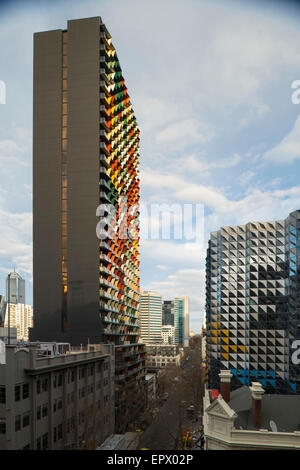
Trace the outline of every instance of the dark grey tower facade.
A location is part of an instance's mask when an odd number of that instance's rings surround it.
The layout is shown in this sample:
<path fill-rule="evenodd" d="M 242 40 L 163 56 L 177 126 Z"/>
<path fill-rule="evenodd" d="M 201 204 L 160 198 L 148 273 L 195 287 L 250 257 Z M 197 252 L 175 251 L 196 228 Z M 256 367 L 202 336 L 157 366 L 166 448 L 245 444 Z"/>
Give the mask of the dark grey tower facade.
<path fill-rule="evenodd" d="M 34 313 L 34 328 L 31 335 L 31 339 L 69 341 L 76 345 L 82 343 L 103 341 L 103 328 L 99 313 L 99 241 L 96 236 L 96 209 L 99 204 L 99 108 L 100 104 L 99 87 L 100 64 L 99 60 L 100 38 L 100 26 L 99 17 L 86 20 L 69 21 L 67 31 L 59 30 L 38 33 L 34 35 L 34 98 L 33 121 L 33 286 Z"/>
<path fill-rule="evenodd" d="M 30 336 L 32 340 L 54 341 L 66 341 L 74 345 L 103 342 L 115 344 L 116 372 L 116 428 L 122 434 L 144 406 L 146 398 L 145 383 L 145 346 L 139 342 L 139 228 L 137 223 L 139 198 L 139 131 L 117 54 L 110 35 L 100 17 L 68 21 L 68 29 L 37 33 L 34 37 L 33 208 L 33 271 L 34 293 L 34 327 Z M 99 239 L 96 230 L 103 221 L 112 231 L 112 235 Z M 97 208 L 109 208 L 107 219 Z"/>
<path fill-rule="evenodd" d="M 130 210 L 139 204 L 139 131 L 116 52 L 110 35 L 100 17 L 69 21 L 67 30 L 58 30 L 38 33 L 34 35 L 33 216 L 34 329 L 31 335 L 32 339 L 69 341 L 73 344 L 108 341 L 115 344 L 137 343 L 139 330 L 138 325 L 139 285 L 139 229 Z M 118 230 L 114 237 L 99 240 L 95 231 L 101 215 L 96 216 L 97 209 L 100 204 L 115 208 Z M 131 236 L 127 236 L 128 226 L 132 229 Z M 122 218 L 125 210 L 128 219 Z"/>
<path fill-rule="evenodd" d="M 174 326 L 174 301 L 163 301 L 162 308 L 162 325 L 170 325 Z"/>

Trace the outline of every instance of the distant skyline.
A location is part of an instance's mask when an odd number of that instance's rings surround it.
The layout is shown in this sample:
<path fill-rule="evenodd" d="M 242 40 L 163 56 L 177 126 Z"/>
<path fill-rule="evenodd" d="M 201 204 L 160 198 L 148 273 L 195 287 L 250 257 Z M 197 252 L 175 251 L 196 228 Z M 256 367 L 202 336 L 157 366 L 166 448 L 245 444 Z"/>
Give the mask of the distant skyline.
<path fill-rule="evenodd" d="M 300 80 L 300 11 L 293 3 L 276 1 L 166 0 L 114 0 L 113 4 L 108 0 L 77 0 L 29 2 L 25 1 L 0 2 L 0 39 L 2 46 L 0 52 L 0 80 L 6 83 L 6 104 L 0 104 L 0 294 L 5 295 L 5 278 L 15 268 L 26 281 L 26 300 L 32 304 L 32 98 L 33 32 L 65 28 L 69 19 L 101 16 L 113 36 L 141 133 L 141 196 L 144 203 L 199 203 L 205 206 L 205 249 L 209 233 L 223 226 L 258 221 L 283 219 L 292 211 L 300 208 L 299 160 L 300 156 L 300 106 L 291 102 L 293 80 Z M 205 250 L 196 243 L 177 240 L 141 240 L 141 289 L 158 291 L 166 300 L 185 295 L 190 298 L 190 329 L 196 333 L 201 331 L 205 299 Z"/>

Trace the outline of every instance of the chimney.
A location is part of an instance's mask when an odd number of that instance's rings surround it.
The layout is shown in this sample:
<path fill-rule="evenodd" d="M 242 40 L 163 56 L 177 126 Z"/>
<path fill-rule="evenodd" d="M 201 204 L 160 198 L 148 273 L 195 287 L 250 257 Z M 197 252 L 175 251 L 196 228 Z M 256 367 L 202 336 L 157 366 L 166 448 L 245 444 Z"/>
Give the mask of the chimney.
<path fill-rule="evenodd" d="M 252 399 L 253 421 L 253 425 L 258 428 L 261 428 L 261 405 L 262 397 L 265 392 L 260 382 L 252 382 L 252 387 L 249 387 L 252 393 Z"/>
<path fill-rule="evenodd" d="M 219 374 L 218 374 L 220 378 L 220 392 L 223 399 L 228 403 L 230 400 L 230 391 L 231 379 L 232 375 L 230 371 L 228 370 L 221 370 Z"/>

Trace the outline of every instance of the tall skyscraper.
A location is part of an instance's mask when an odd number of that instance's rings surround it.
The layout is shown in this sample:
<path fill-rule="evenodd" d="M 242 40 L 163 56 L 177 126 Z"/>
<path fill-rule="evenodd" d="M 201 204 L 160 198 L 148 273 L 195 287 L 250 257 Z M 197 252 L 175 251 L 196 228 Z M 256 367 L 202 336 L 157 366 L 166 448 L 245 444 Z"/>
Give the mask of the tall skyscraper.
<path fill-rule="evenodd" d="M 34 124 L 33 149 L 33 265 L 35 327 L 33 333 L 34 339 L 68 341 L 75 345 L 90 342 L 108 341 L 117 344 L 136 343 L 138 338 L 139 268 L 139 245 L 138 228 L 135 239 L 127 237 L 127 227 L 134 217 L 128 216 L 127 224 L 122 224 L 120 219 L 122 211 L 129 212 L 139 201 L 139 132 L 116 51 L 110 35 L 100 17 L 68 21 L 68 29 L 43 32 L 34 34 Z M 96 226 L 103 218 L 96 218 L 96 210 L 101 203 L 116 210 L 116 224 L 119 230 L 115 237 L 99 240 L 96 234 Z"/>
<path fill-rule="evenodd" d="M 188 296 L 183 297 L 176 297 L 174 300 L 174 316 L 175 338 L 175 343 L 184 347 L 189 347 L 189 307 Z"/>
<path fill-rule="evenodd" d="M 140 323 L 141 335 L 142 341 L 148 344 L 153 343 L 162 343 L 162 296 L 156 292 L 150 291 L 142 291 L 140 297 Z"/>
<path fill-rule="evenodd" d="M 139 132 L 120 64 L 110 35 L 100 17 L 68 21 L 67 29 L 42 32 L 34 34 L 33 179 L 33 269 L 34 327 L 30 339 L 45 341 L 67 341 L 73 345 L 104 342 L 116 344 L 116 389 L 117 415 L 133 420 L 138 407 L 134 404 L 129 412 L 124 390 L 131 387 L 131 396 L 138 396 L 135 386 L 142 382 L 145 372 L 145 353 L 139 341 L 139 229 L 136 223 L 139 200 Z M 123 432 L 121 423 L 118 432 Z"/>
<path fill-rule="evenodd" d="M 17 272 L 13 271 L 7 276 L 6 281 L 6 298 L 7 302 L 16 304 L 19 303 L 25 304 L 25 281 Z"/>
<path fill-rule="evenodd" d="M 174 301 L 163 301 L 162 308 L 162 324 L 165 325 L 170 325 L 174 326 Z"/>
<path fill-rule="evenodd" d="M 295 364 L 296 340 L 300 340 L 300 210 L 293 212 L 284 220 L 272 222 L 258 222 L 245 225 L 223 227 L 218 231 L 211 233 L 207 254 L 206 267 L 206 323 L 207 345 L 207 380 L 210 387 L 216 388 L 218 384 L 218 374 L 221 369 L 229 369 L 235 377 L 236 383 L 248 385 L 253 381 L 259 381 L 269 393 L 300 393 L 300 380 L 299 365 Z"/>

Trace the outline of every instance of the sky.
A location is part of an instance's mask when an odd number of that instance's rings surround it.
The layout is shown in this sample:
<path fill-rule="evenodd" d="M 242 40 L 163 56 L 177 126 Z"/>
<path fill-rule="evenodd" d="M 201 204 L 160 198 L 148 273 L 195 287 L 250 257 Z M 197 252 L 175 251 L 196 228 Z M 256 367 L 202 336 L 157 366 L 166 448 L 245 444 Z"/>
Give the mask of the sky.
<path fill-rule="evenodd" d="M 150 218 L 142 217 L 142 230 L 150 220 L 154 227 L 158 222 L 157 215 L 150 213 L 154 204 L 202 205 L 204 212 L 203 229 L 197 239 L 141 239 L 141 287 L 146 290 L 157 290 L 166 300 L 186 294 L 190 300 L 190 329 L 200 333 L 205 306 L 205 257 L 209 234 L 223 226 L 258 221 L 283 219 L 292 211 L 300 208 L 299 162 L 300 158 L 300 105 L 292 102 L 293 82 L 300 79 L 300 10 L 295 3 L 274 1 L 168 0 L 146 0 L 28 1 L 0 2 L 0 80 L 6 84 L 6 104 L 0 104 L 0 294 L 5 294 L 5 277 L 14 267 L 26 280 L 27 303 L 32 303 L 32 98 L 33 32 L 66 28 L 68 19 L 101 16 L 113 38 L 141 133 L 140 163 L 141 197 Z"/>

